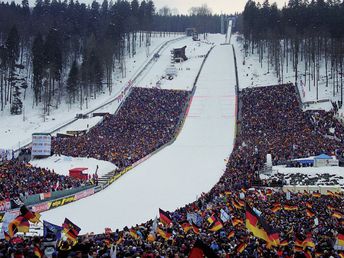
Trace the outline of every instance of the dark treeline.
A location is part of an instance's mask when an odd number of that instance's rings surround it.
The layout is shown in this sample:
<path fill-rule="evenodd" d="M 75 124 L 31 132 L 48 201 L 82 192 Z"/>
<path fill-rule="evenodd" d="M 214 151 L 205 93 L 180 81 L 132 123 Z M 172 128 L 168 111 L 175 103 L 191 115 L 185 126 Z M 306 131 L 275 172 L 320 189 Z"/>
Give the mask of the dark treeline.
<path fill-rule="evenodd" d="M 221 16 L 219 15 L 166 15 L 168 16 L 162 15 L 155 15 L 153 21 L 153 28 L 159 31 L 171 32 L 178 32 L 185 31 L 185 28 L 195 27 L 198 32 L 203 33 L 207 32 L 212 33 L 220 33 L 221 29 Z"/>
<path fill-rule="evenodd" d="M 95 98 L 108 87 L 110 93 L 112 89 L 112 73 L 115 66 L 119 67 L 121 71 L 125 73 L 124 52 L 132 56 L 136 54 L 136 46 L 150 46 L 152 20 L 155 10 L 153 2 L 149 1 L 138 2 L 138 0 L 109 2 L 105 0 L 100 4 L 95 1 L 89 6 L 72 0 L 63 2 L 54 0 L 37 0 L 34 8 L 30 9 L 27 1 L 23 0 L 22 5 L 0 3 L 0 100 L 1 110 L 10 105 L 11 114 L 20 114 L 22 110 L 22 100 L 28 87 L 32 87 L 34 94 L 33 105 L 43 104 L 43 113 L 49 115 L 51 108 L 57 108 L 65 98 L 71 104 L 79 100 L 81 108 L 91 98 Z"/>
<path fill-rule="evenodd" d="M 126 67 L 125 56 L 134 57 L 139 47 L 149 48 L 152 36 L 165 36 L 165 33 L 151 31 L 176 32 L 183 32 L 188 27 L 195 27 L 201 32 L 220 32 L 220 16 L 214 16 L 200 8 L 194 8 L 194 13 L 186 16 L 182 15 L 160 14 L 156 13 L 153 1 L 125 0 L 110 1 L 104 0 L 101 4 L 95 1 L 88 5 L 72 0 L 59 1 L 55 0 L 37 0 L 33 8 L 29 7 L 27 0 L 23 0 L 22 4 L 8 3 L 0 3 L 0 112 L 8 108 L 12 114 L 21 114 L 23 110 L 23 100 L 27 94 L 27 88 L 33 93 L 32 107 L 43 107 L 44 117 L 65 102 L 71 105 L 79 105 L 81 109 L 88 106 L 89 99 L 94 99 L 106 90 L 111 94 L 113 86 L 112 80 L 114 72 L 120 73 L 122 77 L 126 76 Z"/>
<path fill-rule="evenodd" d="M 282 9 L 278 9 L 276 4 L 270 4 L 268 0 L 262 4 L 249 0 L 240 19 L 240 23 L 239 30 L 244 34 L 246 55 L 256 53 L 258 53 L 260 62 L 263 63 L 263 57 L 268 59 L 269 70 L 274 69 L 282 84 L 284 79 L 284 74 L 292 69 L 295 83 L 301 83 L 306 87 L 315 87 L 317 100 L 319 82 L 327 87 L 333 87 L 333 94 L 341 94 L 342 101 L 343 78 L 344 36 L 344 5 L 342 1 L 336 0 L 291 0 Z"/>

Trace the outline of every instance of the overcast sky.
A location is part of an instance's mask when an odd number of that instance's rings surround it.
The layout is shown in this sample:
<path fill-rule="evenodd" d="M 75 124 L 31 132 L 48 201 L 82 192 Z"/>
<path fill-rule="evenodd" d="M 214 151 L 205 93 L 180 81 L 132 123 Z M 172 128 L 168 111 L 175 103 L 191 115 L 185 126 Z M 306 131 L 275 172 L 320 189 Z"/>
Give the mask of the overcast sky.
<path fill-rule="evenodd" d="M 171 0 L 153 0 L 156 6 L 157 10 L 164 6 L 168 6 L 172 9 L 173 8 L 177 8 L 180 14 L 183 13 L 187 13 L 190 7 L 195 6 L 200 6 L 203 4 L 207 4 L 210 9 L 215 13 L 227 13 L 242 12 L 247 1 L 248 0 Z M 278 6 L 282 7 L 287 0 L 270 0 L 270 3 L 277 2 Z M 264 2 L 262 0 L 258 2 Z"/>

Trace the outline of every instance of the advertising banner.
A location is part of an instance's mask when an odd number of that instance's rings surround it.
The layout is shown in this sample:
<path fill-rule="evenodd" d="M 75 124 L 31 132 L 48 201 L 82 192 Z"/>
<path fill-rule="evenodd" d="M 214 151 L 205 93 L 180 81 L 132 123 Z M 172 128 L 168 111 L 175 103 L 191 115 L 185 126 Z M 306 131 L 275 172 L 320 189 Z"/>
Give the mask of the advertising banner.
<path fill-rule="evenodd" d="M 33 134 L 32 135 L 32 156 L 50 156 L 51 152 L 51 135 L 46 133 L 35 133 Z"/>

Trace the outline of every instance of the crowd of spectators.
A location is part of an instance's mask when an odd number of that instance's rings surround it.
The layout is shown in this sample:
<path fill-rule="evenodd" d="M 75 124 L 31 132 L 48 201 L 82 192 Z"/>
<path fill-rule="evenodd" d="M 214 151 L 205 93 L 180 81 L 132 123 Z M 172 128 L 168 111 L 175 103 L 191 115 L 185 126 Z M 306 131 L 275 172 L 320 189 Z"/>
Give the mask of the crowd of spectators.
<path fill-rule="evenodd" d="M 47 193 L 53 191 L 68 189 L 81 186 L 83 182 L 80 180 L 58 174 L 51 170 L 32 166 L 28 163 L 15 160 L 5 161 L 0 167 L 0 201 L 7 199 L 11 199 L 18 198 L 22 199 L 30 195 L 42 193 Z"/>
<path fill-rule="evenodd" d="M 133 88 L 123 105 L 115 115 L 107 115 L 101 123 L 91 129 L 86 135 L 72 138 L 55 138 L 52 145 L 54 153 L 77 157 L 89 157 L 112 162 L 120 169 L 128 166 L 139 160 L 157 149 L 172 140 L 180 122 L 182 114 L 190 94 L 186 91 L 137 88 Z"/>
<path fill-rule="evenodd" d="M 277 189 L 259 188 L 252 188 L 253 182 L 257 180 L 256 171 L 262 167 L 267 153 L 271 153 L 275 163 L 281 160 L 323 153 L 331 154 L 342 147 L 341 143 L 325 138 L 320 133 L 313 131 L 311 123 L 297 102 L 295 88 L 291 85 L 280 85 L 280 86 L 246 89 L 241 92 L 242 108 L 240 112 L 241 122 L 240 133 L 228 162 L 225 172 L 218 182 L 208 193 L 204 193 L 195 201 L 169 213 L 173 223 L 168 226 L 159 223 L 158 227 L 172 236 L 166 238 L 160 233 L 155 233 L 155 237 L 150 237 L 155 222 L 151 220 L 145 223 L 106 234 L 81 236 L 78 243 L 68 252 L 58 251 L 57 257 L 110 257 L 110 244 L 116 245 L 116 257 L 187 257 L 196 240 L 200 239 L 220 257 L 315 257 L 338 258 L 340 253 L 335 247 L 337 233 L 343 229 L 343 216 L 333 216 L 334 210 L 343 211 L 344 201 L 342 193 L 325 195 L 308 193 L 284 193 Z M 276 246 L 269 245 L 264 241 L 254 236 L 245 226 L 245 205 L 251 206 L 269 226 L 279 233 L 280 244 Z M 217 221 L 222 221 L 223 228 L 216 231 L 209 230 L 212 225 L 208 218 L 212 216 Z M 199 231 L 192 229 L 185 231 L 181 225 L 184 220 L 192 221 Z M 315 244 L 296 249 L 296 244 L 303 243 L 307 237 Z M 3 254 L 8 255 L 8 243 L 4 243 Z M 226 219 L 220 215 L 224 212 L 230 216 Z M 32 245 L 32 239 L 21 248 Z M 237 251 L 241 244 L 245 245 L 244 250 Z"/>

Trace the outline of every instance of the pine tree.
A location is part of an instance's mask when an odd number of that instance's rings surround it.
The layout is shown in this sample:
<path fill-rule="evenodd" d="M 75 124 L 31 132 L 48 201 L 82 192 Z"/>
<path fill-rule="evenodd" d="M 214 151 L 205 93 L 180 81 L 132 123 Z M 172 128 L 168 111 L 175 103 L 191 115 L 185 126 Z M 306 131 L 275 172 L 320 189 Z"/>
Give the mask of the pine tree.
<path fill-rule="evenodd" d="M 67 89 L 69 98 L 69 102 L 70 104 L 75 103 L 76 97 L 76 93 L 78 89 L 79 81 L 79 70 L 76 61 L 74 61 L 72 65 L 68 76 L 67 83 Z"/>

